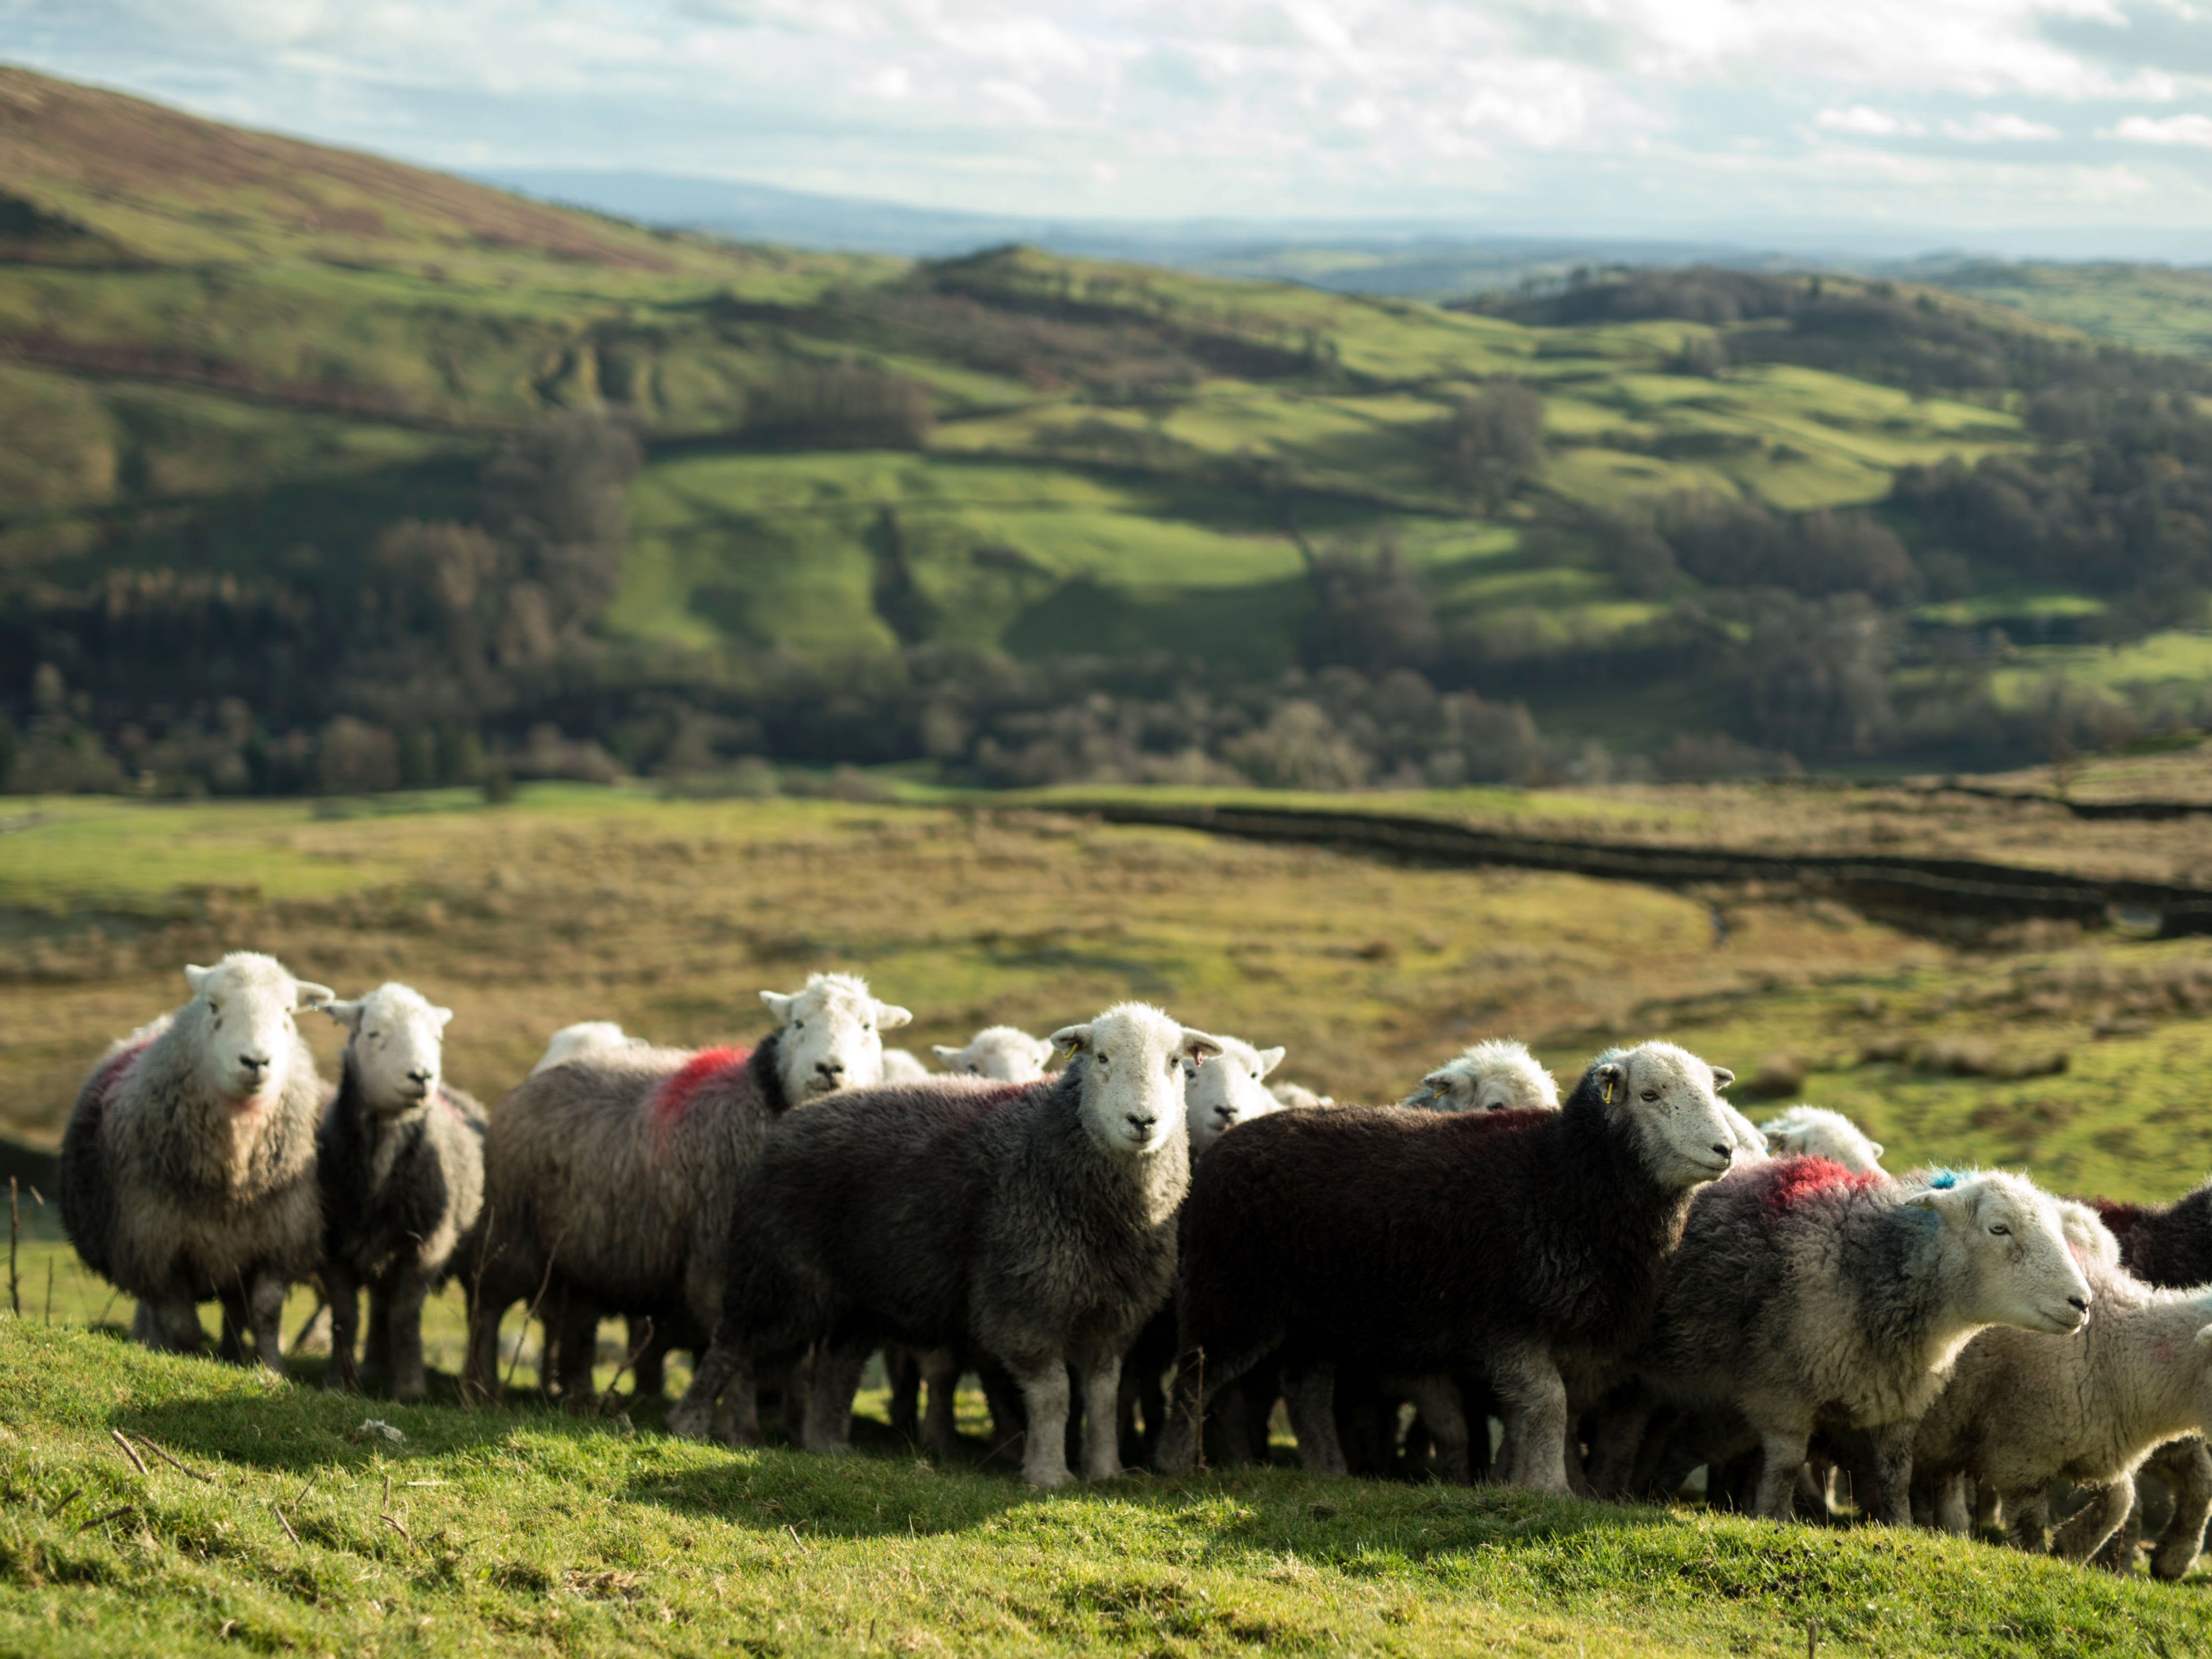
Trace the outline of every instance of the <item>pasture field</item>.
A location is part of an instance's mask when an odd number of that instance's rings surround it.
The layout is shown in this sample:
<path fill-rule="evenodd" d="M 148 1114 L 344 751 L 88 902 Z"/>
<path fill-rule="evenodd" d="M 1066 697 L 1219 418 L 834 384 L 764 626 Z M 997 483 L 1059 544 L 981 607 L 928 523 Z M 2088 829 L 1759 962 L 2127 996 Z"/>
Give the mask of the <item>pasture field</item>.
<path fill-rule="evenodd" d="M 19 801 L 0 827 L 0 1133 L 51 1148 L 80 1076 L 106 1041 L 179 1000 L 179 965 L 251 945 L 349 994 L 400 976 L 454 1007 L 448 1074 L 493 1103 L 560 1024 L 599 1016 L 676 1043 L 749 1039 L 763 1027 L 756 994 L 830 966 L 856 969 L 917 1018 L 896 1039 L 920 1051 L 1001 1018 L 1042 1031 L 1128 995 L 1291 1053 L 1283 1073 L 1345 1099 L 1390 1099 L 1462 1042 L 1510 1031 L 1565 1073 L 1615 1037 L 1667 1035 L 1738 1071 L 1747 1110 L 1805 1097 L 1848 1110 L 1888 1146 L 1890 1167 L 1973 1160 L 2026 1168 L 2055 1188 L 2163 1200 L 2192 1187 L 2207 1168 L 2200 1082 L 2212 1060 L 2212 946 L 2028 927 L 1971 941 L 1899 930 L 1826 903 L 1658 890 L 1523 872 L 1437 870 L 1086 820 L 1052 798 L 663 801 L 641 790 L 541 786 L 496 808 L 462 792 L 355 801 L 165 804 L 83 799 Z M 450 1287 L 428 1316 L 434 1403 L 417 1407 L 321 1396 L 312 1351 L 283 1388 L 206 1360 L 144 1356 L 120 1340 L 127 1308 L 88 1276 L 27 1195 L 17 1319 L 0 1312 L 0 1652 L 207 1652 L 596 1654 L 1344 1651 L 1373 1653 L 1796 1654 L 1814 1618 L 1824 1654 L 2182 1654 L 2212 1642 L 2205 1574 L 2168 1587 L 1929 1536 L 1774 1528 L 1679 1509 L 1616 1509 L 1510 1492 L 1311 1480 L 1285 1467 L 1033 1496 L 1007 1474 L 920 1466 L 868 1390 L 852 1460 L 680 1445 L 657 1431 L 661 1406 L 616 1395 L 596 1424 L 517 1402 L 472 1412 L 455 1402 L 460 1298 Z M 2191 822 L 2060 827 L 2035 806 L 1893 792 L 1735 787 L 1529 793 L 1491 790 L 1354 800 L 1581 835 L 1955 849 L 2178 874 L 2197 855 Z M 2189 755 L 2090 768 L 2076 791 L 2185 794 L 2203 763 Z M 143 1437 L 213 1480 L 128 1465 L 108 1430 Z M 507 1346 L 526 1385 L 537 1356 L 518 1310 Z M 608 1327 L 598 1382 L 619 1389 L 621 1346 Z M 349 1438 L 372 1416 L 399 1427 L 404 1444 Z M 337 1027 L 304 1022 L 333 1070 Z M 285 1315 L 289 1338 L 313 1305 L 302 1289 Z"/>

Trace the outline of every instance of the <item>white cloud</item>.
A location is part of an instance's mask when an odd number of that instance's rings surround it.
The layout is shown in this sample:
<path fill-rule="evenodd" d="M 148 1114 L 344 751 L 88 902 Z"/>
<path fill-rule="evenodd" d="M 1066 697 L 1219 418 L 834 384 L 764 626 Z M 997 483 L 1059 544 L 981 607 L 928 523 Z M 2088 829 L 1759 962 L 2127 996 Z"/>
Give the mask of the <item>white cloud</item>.
<path fill-rule="evenodd" d="M 2163 118 L 2132 116 L 2121 119 L 2111 135 L 2123 140 L 2167 146 L 2176 145 L 2212 147 L 2212 116 L 2193 112 Z"/>
<path fill-rule="evenodd" d="M 1821 130 L 1863 137 L 1917 137 L 1926 131 L 1919 121 L 1859 103 L 1847 107 L 1823 109 L 1814 119 Z"/>
<path fill-rule="evenodd" d="M 1944 136 L 1966 143 L 2033 142 L 2056 140 L 2063 136 L 2058 128 L 2014 114 L 1984 111 L 1966 120 L 1947 119 L 1941 125 Z"/>

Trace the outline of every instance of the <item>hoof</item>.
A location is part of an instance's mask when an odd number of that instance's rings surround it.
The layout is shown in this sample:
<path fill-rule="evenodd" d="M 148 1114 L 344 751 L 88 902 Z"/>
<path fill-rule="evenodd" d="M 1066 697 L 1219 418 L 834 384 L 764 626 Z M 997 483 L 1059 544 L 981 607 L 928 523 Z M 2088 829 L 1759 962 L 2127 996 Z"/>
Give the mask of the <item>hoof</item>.
<path fill-rule="evenodd" d="M 708 1439 L 711 1411 L 680 1403 L 666 1415 L 664 1425 L 667 1432 L 676 1437 L 690 1440 Z"/>
<path fill-rule="evenodd" d="M 1069 1470 L 1061 1469 L 1037 1474 L 1024 1473 L 1026 1483 L 1041 1490 L 1056 1490 L 1074 1485 L 1077 1478 Z"/>

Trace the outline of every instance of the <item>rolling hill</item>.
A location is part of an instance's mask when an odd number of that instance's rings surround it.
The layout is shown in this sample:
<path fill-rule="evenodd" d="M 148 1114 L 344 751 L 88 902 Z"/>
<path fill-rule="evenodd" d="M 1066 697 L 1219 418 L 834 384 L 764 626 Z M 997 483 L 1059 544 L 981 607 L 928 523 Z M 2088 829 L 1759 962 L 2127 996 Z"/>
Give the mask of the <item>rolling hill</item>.
<path fill-rule="evenodd" d="M 1384 534 L 1431 605 L 1460 683 L 1525 700 L 1547 727 L 1637 748 L 1730 721 L 1731 687 L 1678 674 L 1656 690 L 1619 665 L 1689 638 L 1660 627 L 1727 583 L 1623 575 L 1619 528 L 1689 495 L 1797 516 L 1892 505 L 1899 471 L 2032 452 L 2028 387 L 2017 375 L 1934 380 L 1895 353 L 1800 318 L 1480 312 L 1004 249 L 935 263 L 796 252 L 646 228 L 377 159 L 220 126 L 119 94 L 0 71 L 0 600 L 25 657 L 56 661 L 109 726 L 149 718 L 144 690 L 107 697 L 94 617 L 193 605 L 196 633 L 273 628 L 313 610 L 309 660 L 340 648 L 394 525 L 476 521 L 486 459 L 568 411 L 612 412 L 642 443 L 613 588 L 541 656 L 554 669 L 483 704 L 484 716 L 605 724 L 578 690 L 682 659 L 693 684 L 742 678 L 767 656 L 826 664 L 933 647 L 1006 653 L 1018 664 L 1167 653 L 1248 678 L 1312 662 L 1313 559 Z M 1812 284 L 1868 328 L 1972 342 L 1978 362 L 2091 362 L 2082 336 L 1974 297 L 1831 277 Z M 1967 627 L 2106 605 L 1966 560 L 1932 597 L 1974 608 Z M 1481 468 L 1481 403 L 1509 381 L 1540 394 L 1543 444 L 1502 479 Z M 353 705 L 257 684 L 247 701 L 264 726 L 320 722 Z M 208 703 L 245 684 L 216 674 L 169 699 Z M 1571 668 L 1593 653 L 1618 660 L 1599 686 Z M 9 685 L 19 726 L 37 714 L 31 687 Z M 1751 625 L 1714 614 L 1723 640 Z M 1506 672 L 1548 650 L 1542 672 Z"/>

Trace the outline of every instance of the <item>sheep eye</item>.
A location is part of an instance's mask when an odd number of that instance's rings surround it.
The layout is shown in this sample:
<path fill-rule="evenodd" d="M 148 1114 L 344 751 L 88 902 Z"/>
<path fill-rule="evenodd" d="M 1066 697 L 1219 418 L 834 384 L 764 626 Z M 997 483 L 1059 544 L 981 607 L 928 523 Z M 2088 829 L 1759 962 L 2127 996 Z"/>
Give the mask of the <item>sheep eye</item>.
<path fill-rule="evenodd" d="M 1656 1091 L 1647 1090 L 1641 1092 L 1641 1098 L 1647 1103 L 1655 1103 L 1660 1098 Z"/>
<path fill-rule="evenodd" d="M 2002 1224 L 1990 1226 L 1990 1231 L 1992 1235 L 2008 1237 L 2011 1235 L 2011 1229 L 2008 1226 Z"/>

